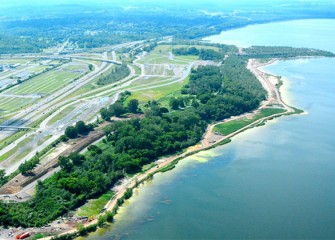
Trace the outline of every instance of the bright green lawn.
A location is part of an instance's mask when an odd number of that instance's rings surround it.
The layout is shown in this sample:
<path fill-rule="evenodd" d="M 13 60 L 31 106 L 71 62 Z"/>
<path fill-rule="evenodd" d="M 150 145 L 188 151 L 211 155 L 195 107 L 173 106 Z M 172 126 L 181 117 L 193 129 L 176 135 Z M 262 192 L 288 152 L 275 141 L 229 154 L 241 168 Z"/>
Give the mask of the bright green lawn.
<path fill-rule="evenodd" d="M 129 90 L 133 93 L 132 94 L 127 100 L 128 101 L 131 99 L 138 99 L 141 103 L 145 103 L 149 101 L 150 100 L 160 100 L 161 103 L 162 101 L 162 105 L 166 105 L 166 102 L 167 104 L 169 98 L 175 96 L 176 94 L 180 94 L 180 91 L 183 86 L 188 83 L 189 79 L 189 77 L 186 78 L 186 79 L 180 82 L 175 83 L 168 85 L 141 91 L 133 91 Z"/>
<path fill-rule="evenodd" d="M 230 134 L 254 122 L 262 118 L 270 116 L 276 114 L 280 113 L 284 113 L 285 111 L 284 109 L 276 108 L 264 108 L 252 118 L 247 118 L 247 117 L 223 123 L 215 126 L 214 131 L 226 135 Z"/>
<path fill-rule="evenodd" d="M 88 201 L 85 205 L 80 208 L 77 213 L 78 216 L 86 216 L 90 219 L 91 219 L 97 216 L 101 211 L 110 199 L 113 197 L 114 193 L 111 191 L 108 192 L 102 195 L 97 199 L 93 199 Z"/>

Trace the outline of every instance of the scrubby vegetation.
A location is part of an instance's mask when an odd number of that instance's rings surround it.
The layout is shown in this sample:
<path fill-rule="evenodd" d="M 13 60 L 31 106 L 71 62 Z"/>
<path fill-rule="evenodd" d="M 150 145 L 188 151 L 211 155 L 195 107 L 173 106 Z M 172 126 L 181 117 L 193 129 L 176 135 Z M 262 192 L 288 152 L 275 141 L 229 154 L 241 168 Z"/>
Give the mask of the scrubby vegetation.
<path fill-rule="evenodd" d="M 108 108 L 104 108 L 100 109 L 100 114 L 103 120 L 109 121 L 111 117 L 120 117 L 124 114 L 128 112 L 135 113 L 138 111 L 138 107 L 139 103 L 137 99 L 133 99 L 129 102 L 127 106 L 124 106 L 124 104 L 125 100 L 132 94 L 128 91 L 124 91 L 126 92 L 121 93 L 120 99 L 118 99 L 115 103 L 111 105 Z"/>
<path fill-rule="evenodd" d="M 107 75 L 100 78 L 99 79 L 97 82 L 98 85 L 106 85 L 120 80 L 126 77 L 130 74 L 130 71 L 126 64 L 121 64 L 123 65 L 117 65 L 110 74 Z"/>

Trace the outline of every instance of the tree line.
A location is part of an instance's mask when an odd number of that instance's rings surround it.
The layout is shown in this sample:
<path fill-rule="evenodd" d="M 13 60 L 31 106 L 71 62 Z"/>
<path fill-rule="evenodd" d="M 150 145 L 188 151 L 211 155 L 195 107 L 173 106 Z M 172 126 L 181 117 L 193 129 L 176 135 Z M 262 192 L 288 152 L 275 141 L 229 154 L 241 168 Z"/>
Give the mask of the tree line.
<path fill-rule="evenodd" d="M 285 58 L 302 57 L 315 56 L 334 57 L 335 55 L 335 54 L 328 51 L 321 50 L 308 48 L 304 48 L 284 47 L 262 46 L 252 46 L 252 47 L 244 49 L 244 51 L 247 55 L 248 58 Z"/>

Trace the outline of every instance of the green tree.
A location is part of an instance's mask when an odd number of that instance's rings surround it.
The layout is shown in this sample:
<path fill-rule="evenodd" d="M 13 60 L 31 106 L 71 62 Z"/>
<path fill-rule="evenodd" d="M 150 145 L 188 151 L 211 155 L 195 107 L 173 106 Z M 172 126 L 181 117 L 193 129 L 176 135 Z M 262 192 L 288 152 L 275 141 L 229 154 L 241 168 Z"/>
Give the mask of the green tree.
<path fill-rule="evenodd" d="M 93 71 L 94 70 L 94 66 L 91 64 L 90 63 L 88 67 L 90 71 Z"/>
<path fill-rule="evenodd" d="M 68 156 L 68 157 L 74 165 L 80 165 L 84 162 L 85 158 L 84 155 L 82 155 L 76 152 L 72 153 Z"/>
<path fill-rule="evenodd" d="M 31 173 L 31 172 L 37 165 L 40 161 L 38 157 L 39 156 L 36 156 L 34 157 L 30 160 L 23 162 L 25 163 L 20 164 L 19 168 L 18 168 L 21 173 L 23 174 L 27 174 Z"/>
<path fill-rule="evenodd" d="M 72 126 L 68 126 L 65 131 L 65 136 L 66 136 L 71 139 L 77 138 L 78 136 L 78 131 L 76 127 Z"/>
<path fill-rule="evenodd" d="M 132 99 L 128 102 L 127 106 L 128 110 L 133 113 L 136 113 L 138 109 L 139 103 L 140 102 L 136 99 Z"/>
<path fill-rule="evenodd" d="M 172 97 L 169 102 L 170 107 L 175 110 L 179 109 L 179 107 L 180 101 L 177 99 L 173 97 Z"/>
<path fill-rule="evenodd" d="M 58 162 L 60 167 L 67 172 L 70 172 L 73 168 L 74 167 L 72 162 L 71 161 L 68 157 L 60 156 Z"/>
<path fill-rule="evenodd" d="M 106 221 L 110 223 L 112 223 L 114 220 L 114 216 L 112 212 L 107 212 L 106 215 Z"/>
<path fill-rule="evenodd" d="M 101 109 L 100 110 L 100 114 L 103 120 L 104 119 L 105 121 L 109 121 L 112 115 L 111 110 L 110 112 L 107 108 L 103 108 Z"/>
<path fill-rule="evenodd" d="M 81 134 L 86 134 L 90 131 L 87 125 L 82 121 L 78 121 L 75 126 L 75 129 L 76 127 L 78 133 Z"/>
<path fill-rule="evenodd" d="M 192 107 L 197 108 L 201 105 L 196 101 L 198 100 L 194 99 L 193 99 L 192 103 Z"/>
<path fill-rule="evenodd" d="M 110 111 L 112 116 L 120 117 L 122 114 L 126 113 L 126 109 L 125 108 L 121 102 L 116 102 L 112 105 L 110 105 L 109 110 Z"/>
<path fill-rule="evenodd" d="M 7 181 L 7 179 L 5 171 L 6 170 L 0 169 L 0 186 L 4 185 Z"/>
<path fill-rule="evenodd" d="M 99 216 L 98 219 L 98 223 L 96 224 L 100 227 L 103 227 L 106 221 L 106 218 L 103 216 Z"/>

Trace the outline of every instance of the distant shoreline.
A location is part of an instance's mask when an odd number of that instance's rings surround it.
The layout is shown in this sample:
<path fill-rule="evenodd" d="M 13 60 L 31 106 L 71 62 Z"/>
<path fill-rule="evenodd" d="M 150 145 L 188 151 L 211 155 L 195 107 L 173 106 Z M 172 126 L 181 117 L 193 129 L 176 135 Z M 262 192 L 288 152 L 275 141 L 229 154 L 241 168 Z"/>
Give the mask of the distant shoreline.
<path fill-rule="evenodd" d="M 226 42 L 213 41 L 208 38 L 215 37 L 217 37 L 226 32 L 237 30 L 249 27 L 257 26 L 262 25 L 272 24 L 290 22 L 298 22 L 307 21 L 330 20 L 335 21 L 335 17 L 331 18 L 332 17 L 327 17 L 321 18 L 323 17 L 319 17 L 317 18 L 308 18 L 288 19 L 267 21 L 259 23 L 251 23 L 244 26 L 231 28 L 229 29 L 224 29 L 219 32 L 216 34 L 209 35 L 201 38 L 202 41 L 214 44 L 215 43 L 225 44 L 230 45 L 234 45 L 238 47 L 247 48 L 253 46 L 262 46 L 262 44 L 248 44 L 244 46 L 239 45 L 238 41 L 233 43 L 232 41 Z M 269 44 L 265 46 L 286 46 L 289 44 L 283 44 L 277 45 Z M 324 50 L 329 51 L 335 53 L 335 50 L 332 51 L 328 49 L 321 49 Z M 306 48 L 318 48 L 316 47 L 306 46 Z M 291 46 L 294 47 L 299 47 L 297 46 Z"/>

